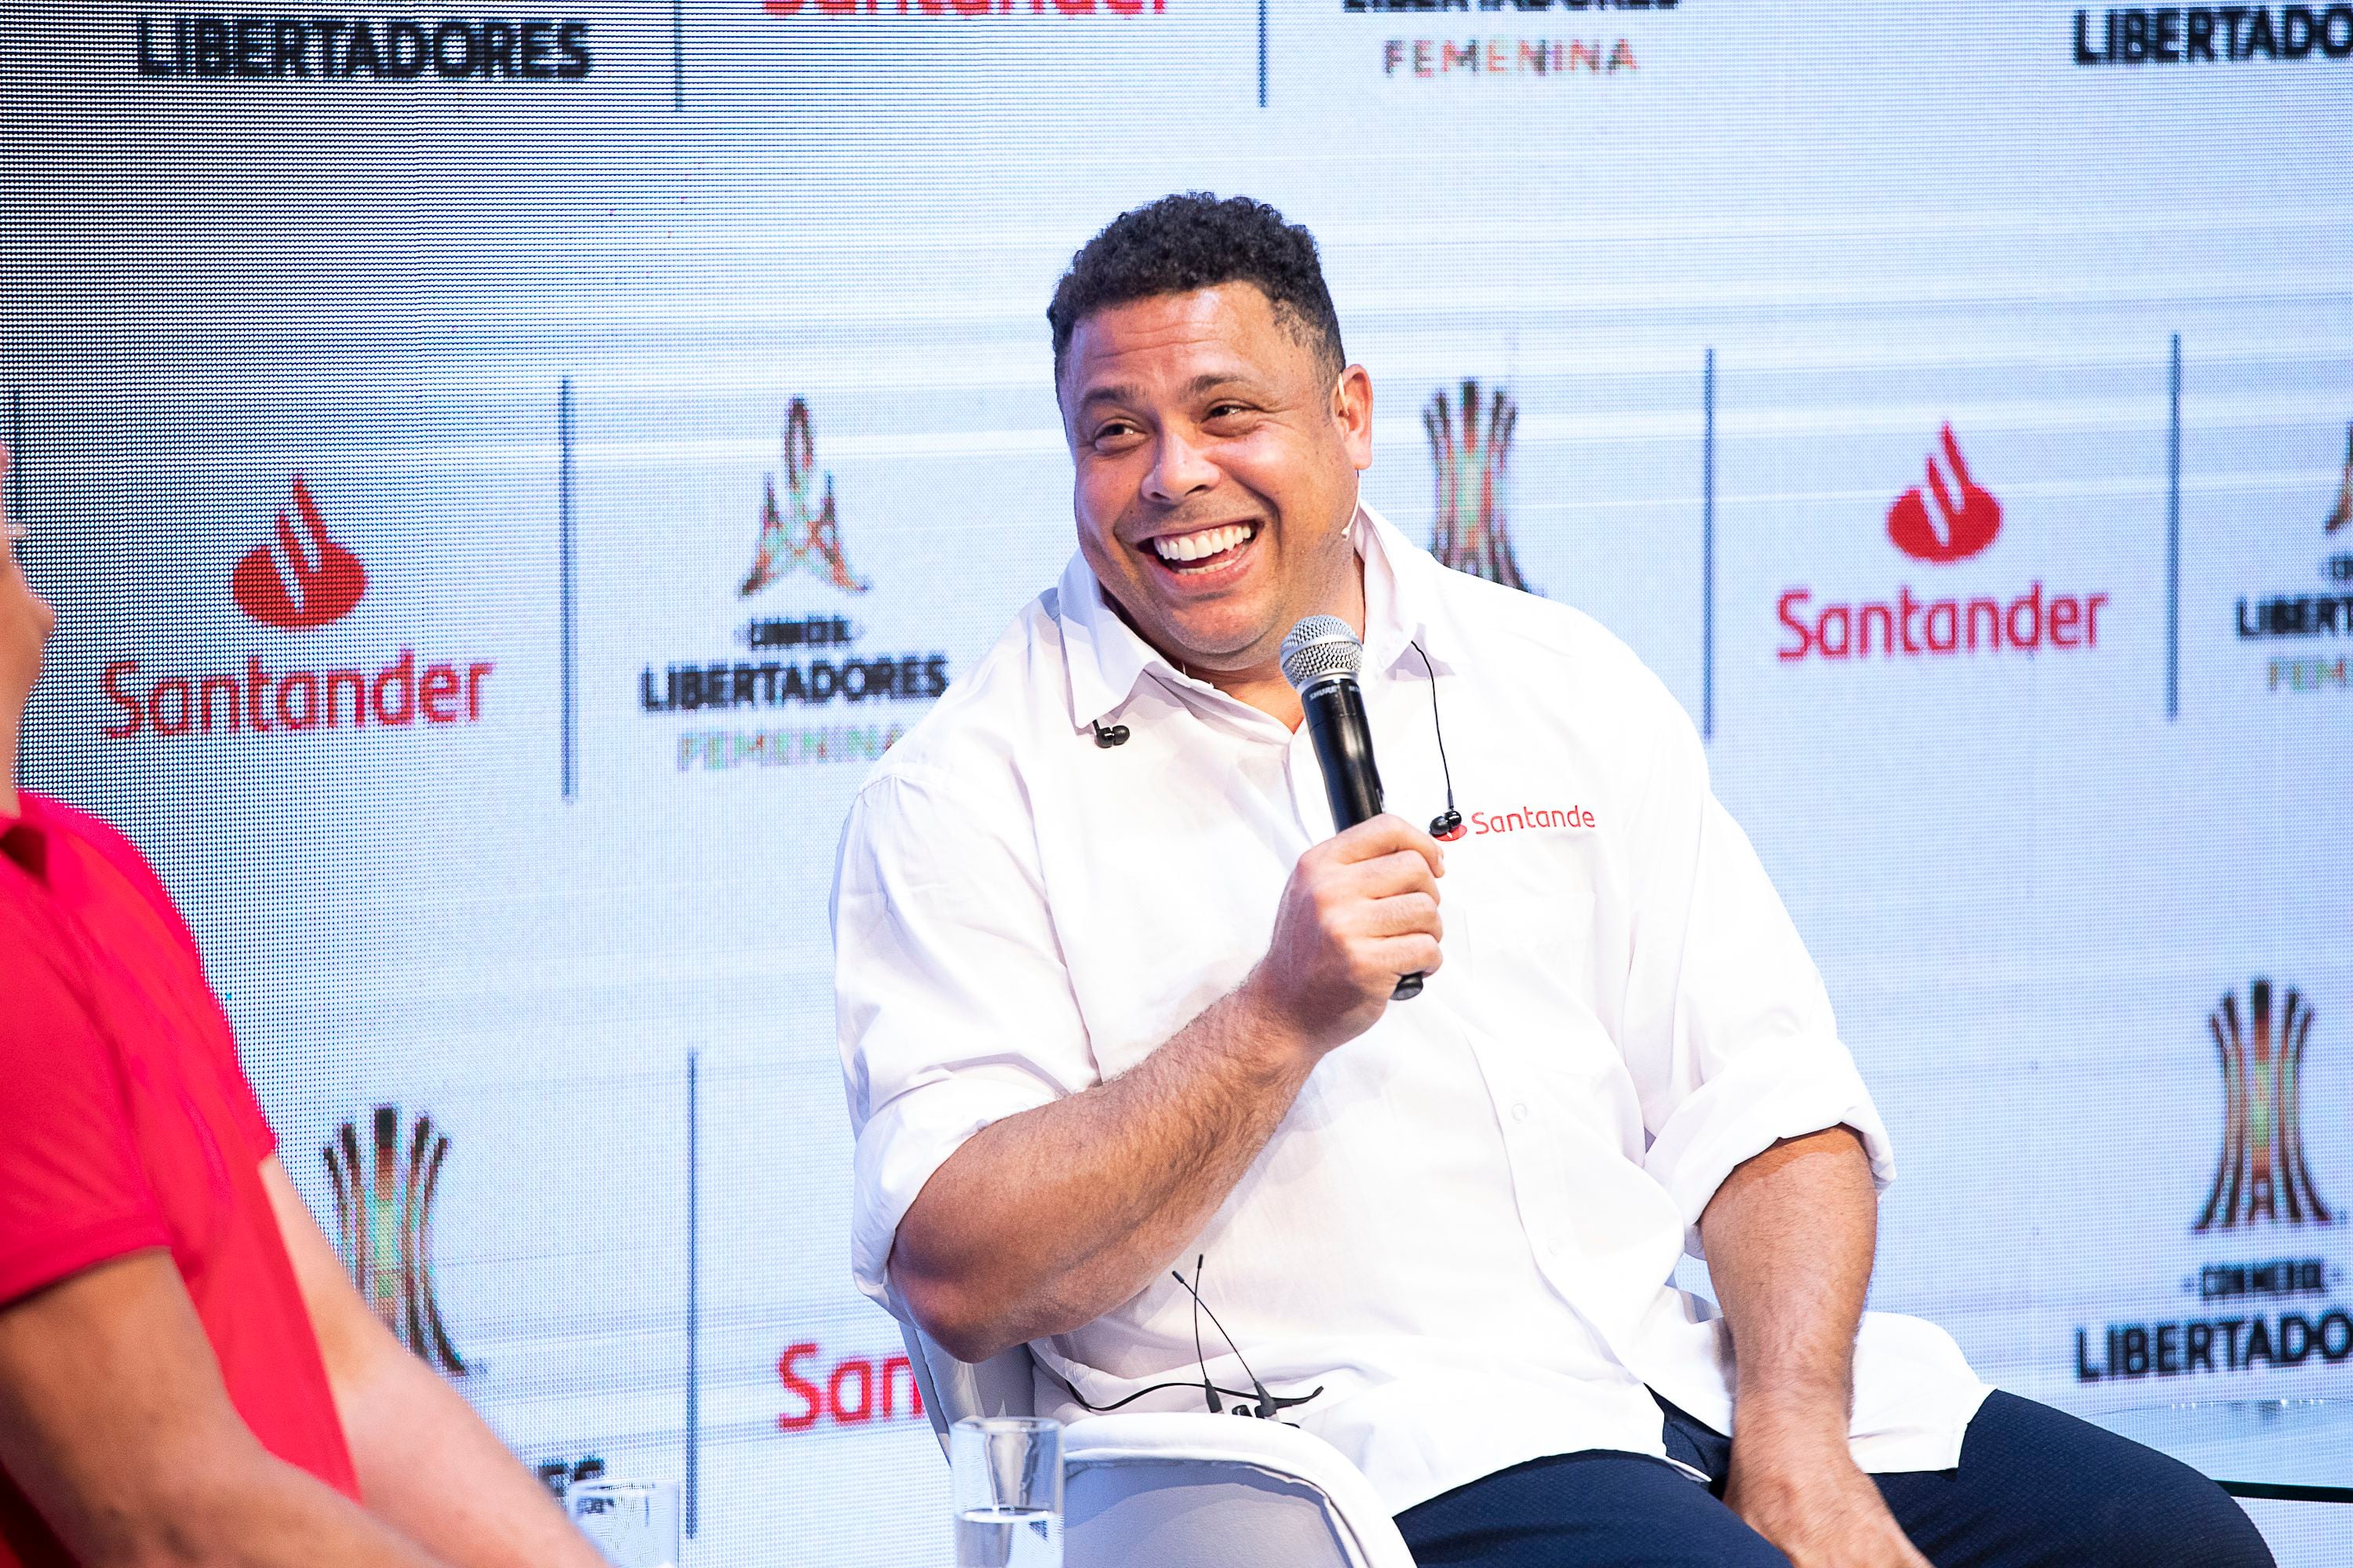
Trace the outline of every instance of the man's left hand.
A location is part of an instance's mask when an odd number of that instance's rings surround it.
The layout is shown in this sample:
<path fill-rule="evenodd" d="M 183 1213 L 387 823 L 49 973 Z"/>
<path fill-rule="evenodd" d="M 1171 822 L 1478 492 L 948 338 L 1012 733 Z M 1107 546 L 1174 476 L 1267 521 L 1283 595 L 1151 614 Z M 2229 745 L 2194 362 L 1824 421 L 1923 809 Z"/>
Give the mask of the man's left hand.
<path fill-rule="evenodd" d="M 1725 1501 L 1752 1528 L 1781 1550 L 1796 1568 L 1934 1568 L 1906 1538 L 1869 1477 L 1853 1463 L 1841 1440 L 1802 1460 L 1784 1454 L 1746 1456 L 1736 1436 Z"/>

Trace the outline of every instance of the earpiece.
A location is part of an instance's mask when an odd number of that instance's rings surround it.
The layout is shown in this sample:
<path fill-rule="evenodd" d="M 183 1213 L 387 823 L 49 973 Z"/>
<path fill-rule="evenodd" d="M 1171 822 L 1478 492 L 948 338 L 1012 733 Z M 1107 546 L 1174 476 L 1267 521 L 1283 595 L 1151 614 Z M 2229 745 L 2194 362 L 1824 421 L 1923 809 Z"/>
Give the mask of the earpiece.
<path fill-rule="evenodd" d="M 1130 729 L 1124 724 L 1106 727 L 1096 720 L 1092 725 L 1098 748 L 1108 749 L 1124 744 L 1130 739 Z"/>
<path fill-rule="evenodd" d="M 1451 776 L 1451 765 L 1447 760 L 1440 721 L 1435 673 L 1426 653 L 1416 639 L 1410 643 L 1423 663 L 1430 686 L 1433 729 L 1445 784 L 1447 807 L 1430 821 L 1429 831 L 1432 837 L 1442 841 L 1459 840 L 1465 833 L 1462 817 L 1454 807 Z"/>

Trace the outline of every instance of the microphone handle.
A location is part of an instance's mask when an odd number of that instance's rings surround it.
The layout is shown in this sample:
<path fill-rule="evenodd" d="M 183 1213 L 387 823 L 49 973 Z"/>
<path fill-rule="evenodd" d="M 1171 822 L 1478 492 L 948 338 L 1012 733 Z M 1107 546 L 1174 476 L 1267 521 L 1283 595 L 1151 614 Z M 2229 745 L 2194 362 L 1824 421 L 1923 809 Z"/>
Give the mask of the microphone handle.
<path fill-rule="evenodd" d="M 1301 693 L 1303 713 L 1323 776 L 1335 831 L 1343 831 L 1380 814 L 1383 807 L 1383 792 L 1375 761 L 1360 688 L 1353 678 L 1340 674 L 1316 682 Z M 1421 992 L 1424 976 L 1418 972 L 1400 976 L 1391 999 L 1409 1000 Z"/>

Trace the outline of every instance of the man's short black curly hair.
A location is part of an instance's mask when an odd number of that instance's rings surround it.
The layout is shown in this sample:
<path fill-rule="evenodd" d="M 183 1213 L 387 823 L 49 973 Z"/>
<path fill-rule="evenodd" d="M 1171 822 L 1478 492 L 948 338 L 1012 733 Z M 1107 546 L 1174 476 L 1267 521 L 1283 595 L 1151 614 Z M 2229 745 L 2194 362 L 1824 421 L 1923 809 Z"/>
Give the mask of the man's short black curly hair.
<path fill-rule="evenodd" d="M 1048 308 L 1058 384 L 1073 333 L 1081 321 L 1096 311 L 1144 299 L 1244 281 L 1256 285 L 1269 299 L 1281 321 L 1316 353 L 1324 368 L 1335 377 L 1346 363 L 1335 311 L 1322 273 L 1315 239 L 1304 226 L 1290 224 L 1273 206 L 1242 196 L 1220 198 L 1208 191 L 1170 195 L 1120 215 L 1075 254 Z"/>

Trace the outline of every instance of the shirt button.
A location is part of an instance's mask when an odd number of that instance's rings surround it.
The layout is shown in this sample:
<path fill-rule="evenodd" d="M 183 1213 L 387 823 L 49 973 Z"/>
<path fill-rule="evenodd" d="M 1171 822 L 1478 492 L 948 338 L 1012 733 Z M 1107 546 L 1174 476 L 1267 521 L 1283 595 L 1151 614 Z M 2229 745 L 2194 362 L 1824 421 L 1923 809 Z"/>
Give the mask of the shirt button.
<path fill-rule="evenodd" d="M 1529 1105 L 1525 1101 L 1519 1101 L 1513 1104 L 1510 1113 L 1514 1122 L 1525 1122 L 1529 1115 Z"/>

